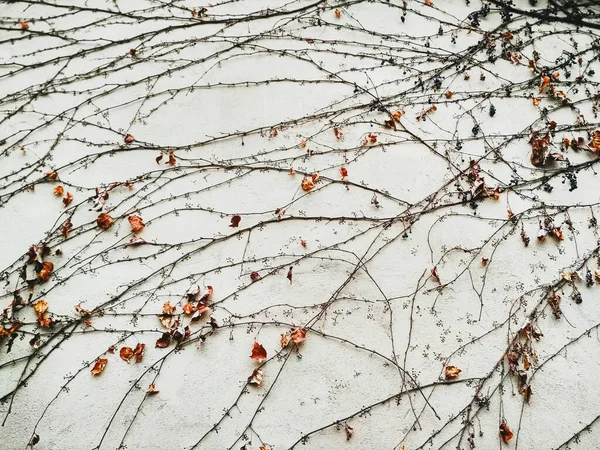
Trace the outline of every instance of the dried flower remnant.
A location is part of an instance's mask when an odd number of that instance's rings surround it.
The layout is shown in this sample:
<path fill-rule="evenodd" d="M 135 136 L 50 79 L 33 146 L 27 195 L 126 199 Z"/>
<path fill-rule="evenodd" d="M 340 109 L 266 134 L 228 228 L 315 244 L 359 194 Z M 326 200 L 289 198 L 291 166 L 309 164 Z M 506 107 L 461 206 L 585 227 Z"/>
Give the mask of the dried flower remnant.
<path fill-rule="evenodd" d="M 444 372 L 446 380 L 451 380 L 456 379 L 461 372 L 461 371 L 462 370 L 457 367 L 451 365 L 447 365 L 449 366 L 446 366 Z"/>
<path fill-rule="evenodd" d="M 92 375 L 97 376 L 103 373 L 104 370 L 108 362 L 108 360 L 104 358 L 101 358 L 97 360 L 95 364 L 91 370 Z"/>
<path fill-rule="evenodd" d="M 254 341 L 254 343 L 250 357 L 255 360 L 260 361 L 266 360 L 267 358 L 267 352 L 265 348 L 260 344 L 256 341 Z"/>
<path fill-rule="evenodd" d="M 144 223 L 142 218 L 136 215 L 132 215 L 128 217 L 128 218 L 131 228 L 134 233 L 138 233 L 140 231 L 145 227 L 145 223 Z"/>
<path fill-rule="evenodd" d="M 107 213 L 101 213 L 97 218 L 96 222 L 99 227 L 103 230 L 107 230 L 113 223 L 113 218 Z"/>
<path fill-rule="evenodd" d="M 259 387 L 262 385 L 264 376 L 262 371 L 261 370 L 257 368 L 252 373 L 248 378 L 247 383 Z"/>

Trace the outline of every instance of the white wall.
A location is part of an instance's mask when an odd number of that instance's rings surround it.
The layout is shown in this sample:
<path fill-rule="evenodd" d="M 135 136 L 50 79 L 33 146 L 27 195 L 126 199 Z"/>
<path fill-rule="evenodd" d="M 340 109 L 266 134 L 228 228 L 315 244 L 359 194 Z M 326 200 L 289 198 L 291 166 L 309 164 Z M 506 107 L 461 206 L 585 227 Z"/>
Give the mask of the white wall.
<path fill-rule="evenodd" d="M 0 449 L 25 449 L 36 434 L 35 450 L 148 449 L 386 449 L 597 448 L 600 439 L 597 374 L 600 368 L 598 282 L 598 158 L 590 144 L 598 95 L 598 29 L 561 23 L 543 24 L 516 15 L 504 26 L 495 5 L 475 29 L 468 15 L 483 8 L 479 1 L 433 0 L 433 6 L 409 0 L 404 24 L 402 2 L 222 2 L 209 5 L 185 1 L 53 0 L 6 2 L 0 10 L 0 95 L 1 101 L 0 218 L 3 326 L 22 325 L 0 339 Z M 546 153 L 559 153 L 573 166 L 578 188 L 570 192 L 565 160 L 534 167 L 530 160 L 532 130 L 545 137 L 549 121 L 557 122 Z M 191 332 L 181 345 L 154 347 L 166 329 L 158 319 L 165 301 L 177 306 L 176 315 Z M 25 267 L 31 288 L 19 277 L 29 246 L 47 243 L 54 269 L 48 281 L 41 283 L 31 263 Z M 195 284 L 214 287 L 208 311 L 196 324 L 181 313 L 186 291 Z M 126 363 L 118 355 L 122 346 L 147 345 L 143 361 Z M 305 342 L 281 347 L 280 336 L 297 326 L 308 330 Z M 131 247 L 130 215 L 140 215 L 147 225 L 138 234 L 146 243 Z M 550 85 L 570 98 L 570 105 L 540 89 L 544 74 L 559 73 Z M 40 327 L 33 304 L 45 299 L 53 327 Z M 269 357 L 263 364 L 249 358 L 255 340 L 264 346 Z M 110 213 L 115 222 L 105 232 L 95 223 L 100 212 Z M 259 366 L 265 376 L 262 386 L 247 385 L 248 376 Z M 59 185 L 74 196 L 67 208 L 52 191 Z M 304 174 L 321 176 L 311 192 L 300 188 Z M 547 301 L 551 291 L 562 297 L 558 319 Z M 504 421 L 515 435 L 504 445 L 498 431 Z M 584 140 L 579 150 L 561 148 L 563 138 Z M 109 360 L 100 376 L 89 373 L 99 357 Z M 445 365 L 462 369 L 455 380 L 445 380 Z M 381 126 L 398 110 L 404 113 L 392 129 Z M 520 55 L 521 61 L 487 60 L 490 55 Z M 553 236 L 537 239 L 540 227 L 561 229 Z M 93 314 L 88 325 L 74 307 L 79 304 Z M 109 198 L 94 211 L 94 202 L 109 189 Z M 67 238 L 61 233 L 68 218 L 73 225 Z M 10 306 L 18 289 L 23 304 Z M 515 7 L 530 10 L 529 2 L 518 0 Z M 57 171 L 59 180 L 47 180 L 47 171 Z M 229 226 L 234 215 L 242 217 L 238 227 Z M 160 393 L 144 394 L 151 382 Z M 506 354 L 518 359 L 512 371 Z M 583 280 L 565 279 L 575 270 Z M 176 164 L 165 164 L 172 149 Z M 437 110 L 417 120 L 433 104 Z M 362 145 L 371 132 L 377 141 Z M 552 192 L 542 189 L 546 176 Z M 436 266 L 440 284 L 430 273 Z M 292 284 L 285 276 L 293 266 Z M 128 132 L 136 141 L 124 144 Z M 527 63 L 538 53 L 533 69 Z"/>

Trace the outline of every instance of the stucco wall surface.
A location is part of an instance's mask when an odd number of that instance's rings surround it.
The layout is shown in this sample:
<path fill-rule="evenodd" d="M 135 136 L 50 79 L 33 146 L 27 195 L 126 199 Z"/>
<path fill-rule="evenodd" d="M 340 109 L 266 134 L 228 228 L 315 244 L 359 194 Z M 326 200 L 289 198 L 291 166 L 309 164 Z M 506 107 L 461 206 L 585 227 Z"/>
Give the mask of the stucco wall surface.
<path fill-rule="evenodd" d="M 209 4 L 184 0 L 2 1 L 0 8 L 0 450 L 216 449 L 273 450 L 294 449 L 597 449 L 600 444 L 600 374 L 599 155 L 600 9 L 592 2 L 554 2 L 454 0 L 408 1 L 217 1 Z"/>

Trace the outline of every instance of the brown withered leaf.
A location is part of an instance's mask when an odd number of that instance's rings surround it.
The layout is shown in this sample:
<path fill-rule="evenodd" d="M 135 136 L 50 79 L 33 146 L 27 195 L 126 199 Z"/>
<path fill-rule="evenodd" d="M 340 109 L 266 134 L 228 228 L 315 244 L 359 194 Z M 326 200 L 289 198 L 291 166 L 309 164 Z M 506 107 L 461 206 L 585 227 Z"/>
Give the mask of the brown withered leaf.
<path fill-rule="evenodd" d="M 171 314 L 175 313 L 176 309 L 176 306 L 171 306 L 170 301 L 168 301 L 163 304 L 163 314 Z"/>
<path fill-rule="evenodd" d="M 462 370 L 457 367 L 449 365 L 445 367 L 445 377 L 447 380 L 456 379 L 461 372 L 461 371 Z"/>
<path fill-rule="evenodd" d="M 564 234 L 561 229 L 560 227 L 554 227 L 552 230 L 552 234 L 556 239 L 560 240 L 564 240 Z"/>
<path fill-rule="evenodd" d="M 155 347 L 161 348 L 165 348 L 168 347 L 171 341 L 171 337 L 170 333 L 166 332 L 164 332 L 160 338 L 156 341 Z"/>
<path fill-rule="evenodd" d="M 291 339 L 295 344 L 299 344 L 303 342 L 306 338 L 307 330 L 306 329 L 302 327 L 298 327 L 298 328 L 293 329 L 290 334 Z"/>
<path fill-rule="evenodd" d="M 135 357 L 135 363 L 140 363 L 143 359 L 145 347 L 145 344 L 142 343 L 138 343 L 135 348 L 133 352 L 133 354 Z"/>
<path fill-rule="evenodd" d="M 290 342 L 290 339 L 287 333 L 283 333 L 285 334 L 281 334 L 280 342 L 282 347 L 283 348 L 287 346 Z"/>
<path fill-rule="evenodd" d="M 41 315 L 45 313 L 48 309 L 48 305 L 47 301 L 43 300 L 39 300 L 34 304 L 34 308 L 38 315 Z"/>
<path fill-rule="evenodd" d="M 70 218 L 68 218 L 61 228 L 62 235 L 66 238 L 68 238 L 68 236 L 73 226 Z"/>
<path fill-rule="evenodd" d="M 308 192 L 308 191 L 312 190 L 315 187 L 315 183 L 309 178 L 305 176 L 302 180 L 301 182 L 301 186 L 303 190 Z"/>
<path fill-rule="evenodd" d="M 155 385 L 156 384 L 152 384 L 154 383 L 150 384 L 146 392 L 146 393 L 150 395 L 154 395 L 159 393 L 159 390 L 156 390 Z"/>
<path fill-rule="evenodd" d="M 128 217 L 128 218 L 131 228 L 134 233 L 136 233 L 142 230 L 145 226 L 145 225 L 142 218 L 136 215 L 132 215 Z"/>
<path fill-rule="evenodd" d="M 503 421 L 500 425 L 499 428 L 499 432 L 502 439 L 503 439 L 504 443 L 508 445 L 509 441 L 514 437 L 513 433 L 510 429 L 507 423 Z"/>
<path fill-rule="evenodd" d="M 353 436 L 354 434 L 354 429 L 351 427 L 346 423 L 345 426 L 346 438 L 348 442 Z"/>
<path fill-rule="evenodd" d="M 342 178 L 346 178 L 348 176 L 348 172 L 347 168 L 343 167 L 340 168 L 340 173 L 342 177 Z"/>
<path fill-rule="evenodd" d="M 290 284 L 292 284 L 293 276 L 292 272 L 293 268 L 294 267 L 290 267 L 288 271 L 286 278 L 287 276 L 287 278 L 290 282 Z"/>
<path fill-rule="evenodd" d="M 156 163 L 159 164 L 163 157 L 163 152 L 161 151 L 158 157 L 155 158 Z"/>
<path fill-rule="evenodd" d="M 250 357 L 255 360 L 261 361 L 267 359 L 267 352 L 265 348 L 260 344 L 256 341 L 254 341 L 254 343 Z"/>
<path fill-rule="evenodd" d="M 62 199 L 62 204 L 63 202 L 64 207 L 66 207 L 71 203 L 73 199 L 73 195 L 71 193 L 67 192 L 66 196 Z"/>
<path fill-rule="evenodd" d="M 262 371 L 259 369 L 255 369 L 252 373 L 248 378 L 248 384 L 250 384 L 255 385 L 259 387 L 262 385 L 264 376 Z"/>
<path fill-rule="evenodd" d="M 13 322 L 9 328 L 4 328 L 4 326 L 0 324 L 0 337 L 5 336 L 9 336 L 13 333 L 19 328 L 23 325 L 19 322 Z"/>
<path fill-rule="evenodd" d="M 99 227 L 103 230 L 107 230 L 113 223 L 113 218 L 107 213 L 101 213 L 97 218 L 96 222 Z"/>
<path fill-rule="evenodd" d="M 52 318 L 51 318 L 45 314 L 42 314 L 38 316 L 38 321 L 39 325 L 43 328 L 48 328 L 52 326 L 53 326 L 53 322 Z"/>
<path fill-rule="evenodd" d="M 58 178 L 58 172 L 54 171 L 45 171 L 44 174 L 47 180 L 50 181 L 56 181 Z"/>
<path fill-rule="evenodd" d="M 431 270 L 431 275 L 435 280 L 437 283 L 441 284 L 441 281 L 437 271 L 437 266 L 436 266 L 432 269 Z"/>
<path fill-rule="evenodd" d="M 241 216 L 237 215 L 235 215 L 231 217 L 229 228 L 230 227 L 238 227 L 241 220 Z"/>
<path fill-rule="evenodd" d="M 134 136 L 131 134 L 127 133 L 124 137 L 124 140 L 126 144 L 130 144 L 134 142 L 135 140 Z"/>
<path fill-rule="evenodd" d="M 174 150 L 170 150 L 169 153 L 169 158 L 166 164 L 173 166 L 176 164 L 176 159 L 174 155 Z"/>
<path fill-rule="evenodd" d="M 99 358 L 96 362 L 94 366 L 91 371 L 92 375 L 96 376 L 101 374 L 104 370 L 108 362 L 108 360 L 104 358 Z"/>
<path fill-rule="evenodd" d="M 107 350 L 108 353 L 113 354 L 114 354 L 114 353 L 116 349 L 115 347 L 111 345 Z"/>
<path fill-rule="evenodd" d="M 54 195 L 61 198 L 64 193 L 64 187 L 59 185 L 60 186 L 56 186 L 53 190 Z"/>
<path fill-rule="evenodd" d="M 122 359 L 127 362 L 129 362 L 134 355 L 133 349 L 129 347 L 122 347 L 120 350 L 119 354 L 121 358 Z"/>
<path fill-rule="evenodd" d="M 529 403 L 530 403 L 532 392 L 531 386 L 527 386 L 523 391 L 523 395 L 528 404 Z"/>

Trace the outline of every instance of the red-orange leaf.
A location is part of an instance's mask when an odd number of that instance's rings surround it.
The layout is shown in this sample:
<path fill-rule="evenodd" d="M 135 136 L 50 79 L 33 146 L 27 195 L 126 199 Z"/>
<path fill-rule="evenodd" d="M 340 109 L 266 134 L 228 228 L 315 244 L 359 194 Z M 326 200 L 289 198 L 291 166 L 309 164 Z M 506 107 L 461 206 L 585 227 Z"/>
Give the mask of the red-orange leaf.
<path fill-rule="evenodd" d="M 302 342 L 306 339 L 307 330 L 304 328 L 299 328 L 296 328 L 291 331 L 291 337 L 292 341 L 296 344 L 300 344 Z"/>
<path fill-rule="evenodd" d="M 103 358 L 99 358 L 96 362 L 91 372 L 94 376 L 100 375 L 104 370 L 108 362 L 108 360 Z"/>
<path fill-rule="evenodd" d="M 448 380 L 457 378 L 461 371 L 462 370 L 454 366 L 449 365 L 445 367 L 445 378 Z"/>
<path fill-rule="evenodd" d="M 145 392 L 148 393 L 150 395 L 154 395 L 160 392 L 155 388 L 155 384 L 150 384 L 147 391 Z"/>
<path fill-rule="evenodd" d="M 136 233 L 142 230 L 145 226 L 145 225 L 142 218 L 136 215 L 128 216 L 128 220 L 130 224 L 131 228 L 134 233 Z"/>
<path fill-rule="evenodd" d="M 97 224 L 102 230 L 106 230 L 112 225 L 113 221 L 112 217 L 107 213 L 101 213 L 97 218 Z"/>
<path fill-rule="evenodd" d="M 129 347 L 122 347 L 119 354 L 121 358 L 122 359 L 127 362 L 129 362 L 133 356 L 134 354 L 133 349 Z"/>
<path fill-rule="evenodd" d="M 343 167 L 342 168 L 341 166 L 340 171 L 342 178 L 344 178 L 348 176 L 348 172 L 347 168 Z"/>
<path fill-rule="evenodd" d="M 510 439 L 514 436 L 507 423 L 506 422 L 502 422 L 499 427 L 499 432 L 505 444 L 508 444 Z"/>
<path fill-rule="evenodd" d="M 174 151 L 172 150 L 170 150 L 169 153 L 169 158 L 166 164 L 173 166 L 176 164 L 176 159 L 174 155 Z"/>
<path fill-rule="evenodd" d="M 140 363 L 143 359 L 145 347 L 145 344 L 141 343 L 138 343 L 135 348 L 133 352 L 133 354 L 135 357 L 135 361 L 136 363 Z"/>
<path fill-rule="evenodd" d="M 73 199 L 73 195 L 70 193 L 68 191 L 66 195 L 62 200 L 64 207 L 66 207 L 71 203 Z"/>
<path fill-rule="evenodd" d="M 125 135 L 124 140 L 126 144 L 130 144 L 134 142 L 135 140 L 134 136 L 133 135 L 128 133 L 128 134 Z"/>
<path fill-rule="evenodd" d="M 56 186 L 53 190 L 55 196 L 60 197 L 64 194 L 64 187 L 62 186 Z"/>
<path fill-rule="evenodd" d="M 41 269 L 38 273 L 38 277 L 43 281 L 47 281 L 49 278 L 54 266 L 52 262 L 48 261 L 44 261 Z"/>
<path fill-rule="evenodd" d="M 267 352 L 265 348 L 260 344 L 256 341 L 255 341 L 253 346 L 251 355 L 250 356 L 251 358 L 259 361 L 267 359 Z"/>

